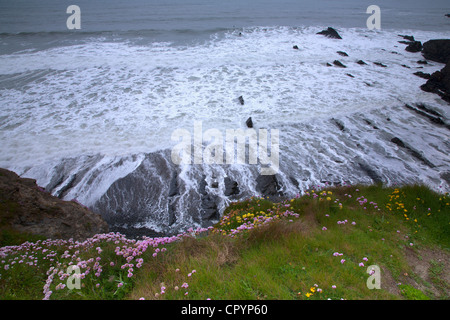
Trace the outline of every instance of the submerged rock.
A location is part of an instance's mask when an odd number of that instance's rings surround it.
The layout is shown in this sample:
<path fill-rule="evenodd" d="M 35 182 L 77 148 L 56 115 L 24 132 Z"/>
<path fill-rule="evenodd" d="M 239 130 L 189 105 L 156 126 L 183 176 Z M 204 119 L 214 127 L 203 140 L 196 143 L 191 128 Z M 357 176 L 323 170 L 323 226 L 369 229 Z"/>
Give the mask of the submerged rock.
<path fill-rule="evenodd" d="M 404 35 L 397 35 L 399 36 L 406 40 L 409 40 L 410 42 L 415 41 L 415 40 L 414 36 Z"/>

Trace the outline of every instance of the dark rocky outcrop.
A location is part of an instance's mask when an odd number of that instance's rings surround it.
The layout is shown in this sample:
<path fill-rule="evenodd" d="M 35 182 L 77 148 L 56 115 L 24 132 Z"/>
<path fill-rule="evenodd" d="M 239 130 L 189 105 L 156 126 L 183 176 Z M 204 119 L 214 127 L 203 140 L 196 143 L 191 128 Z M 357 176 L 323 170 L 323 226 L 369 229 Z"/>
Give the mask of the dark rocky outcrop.
<path fill-rule="evenodd" d="M 425 59 L 434 61 L 442 63 L 446 63 L 450 61 L 450 39 L 438 39 L 434 40 L 430 40 L 424 43 L 422 53 Z"/>
<path fill-rule="evenodd" d="M 405 49 L 406 51 L 414 53 L 416 52 L 420 52 L 422 49 L 422 43 L 419 41 L 411 41 Z"/>
<path fill-rule="evenodd" d="M 357 64 L 362 65 L 367 65 L 367 62 L 366 64 L 363 60 L 359 60 L 358 59 Z"/>
<path fill-rule="evenodd" d="M 406 35 L 397 35 L 399 36 L 406 40 L 411 41 L 409 42 L 415 41 L 415 40 L 414 36 Z"/>
<path fill-rule="evenodd" d="M 348 57 L 348 54 L 345 52 L 341 51 L 337 51 L 338 54 L 345 57 Z"/>
<path fill-rule="evenodd" d="M 295 46 L 294 44 L 293 49 L 298 50 L 299 50 L 299 48 L 296 44 Z"/>
<path fill-rule="evenodd" d="M 20 177 L 15 173 L 4 169 L 0 169 L 0 211 L 1 221 L 0 228 L 9 228 L 18 232 L 28 233 L 54 239 L 67 239 L 72 238 L 76 240 L 82 240 L 94 236 L 95 234 L 108 232 L 108 225 L 99 214 L 94 213 L 74 200 L 72 201 L 64 201 L 52 195 L 37 185 L 35 180 Z"/>
<path fill-rule="evenodd" d="M 408 151 L 412 156 L 421 161 L 425 164 L 429 166 L 431 168 L 436 167 L 418 151 L 414 149 L 410 146 L 406 145 L 400 138 L 396 137 L 395 137 L 391 139 L 391 143 L 392 142 L 401 148 L 402 148 Z"/>
<path fill-rule="evenodd" d="M 450 39 L 437 39 L 435 40 L 430 40 L 424 43 L 423 47 L 422 54 L 426 59 L 442 63 L 446 63 L 445 67 L 439 71 L 434 72 L 429 78 L 427 82 L 421 86 L 421 89 L 427 92 L 435 93 L 439 95 L 442 99 L 450 103 Z"/>
<path fill-rule="evenodd" d="M 413 73 L 413 74 L 424 79 L 428 79 L 427 80 L 431 78 L 431 75 L 429 73 L 425 73 L 421 71 L 420 71 Z"/>
<path fill-rule="evenodd" d="M 240 192 L 237 182 L 228 177 L 225 177 L 224 182 L 225 187 L 224 194 L 224 195 L 228 197 L 230 196 L 239 194 Z"/>
<path fill-rule="evenodd" d="M 218 197 L 213 195 L 208 194 L 204 196 L 202 196 L 202 202 L 201 206 L 202 210 L 201 213 L 203 222 L 204 221 L 214 221 L 219 219 L 220 215 L 219 210 L 217 205 L 218 199 Z"/>
<path fill-rule="evenodd" d="M 438 94 L 442 99 L 450 103 L 450 61 L 442 70 L 434 72 L 430 77 L 426 83 L 421 86 L 421 89 L 424 91 Z"/>
<path fill-rule="evenodd" d="M 273 201 L 277 201 L 280 200 L 283 195 L 281 191 L 282 187 L 281 183 L 277 180 L 277 175 L 261 175 L 257 177 L 256 182 L 256 191 L 257 191 L 264 197 L 269 197 L 269 199 Z"/>
<path fill-rule="evenodd" d="M 378 62 L 374 62 L 375 65 L 382 67 L 385 67 L 383 68 L 388 67 L 382 63 Z"/>
<path fill-rule="evenodd" d="M 330 38 L 338 39 L 342 39 L 342 38 L 336 30 L 330 27 L 329 27 L 325 30 L 323 30 L 317 33 L 318 34 L 324 35 Z"/>
<path fill-rule="evenodd" d="M 248 128 L 253 128 L 253 122 L 251 117 L 250 117 L 246 120 L 246 124 Z"/>
<path fill-rule="evenodd" d="M 336 60 L 334 61 L 333 62 L 334 65 L 342 68 L 346 68 L 347 67 L 338 60 Z"/>
<path fill-rule="evenodd" d="M 245 102 L 244 101 L 243 96 L 240 96 L 238 99 L 241 105 L 244 105 Z"/>

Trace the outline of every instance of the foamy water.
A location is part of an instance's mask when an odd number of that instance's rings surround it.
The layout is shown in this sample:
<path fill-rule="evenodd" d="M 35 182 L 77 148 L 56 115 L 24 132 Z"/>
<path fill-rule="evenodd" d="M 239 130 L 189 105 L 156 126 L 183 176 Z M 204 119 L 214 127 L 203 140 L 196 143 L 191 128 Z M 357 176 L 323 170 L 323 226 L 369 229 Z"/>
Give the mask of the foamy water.
<path fill-rule="evenodd" d="M 248 117 L 252 116 L 257 126 L 282 129 L 286 125 L 314 121 L 334 115 L 343 115 L 400 105 L 404 102 L 421 102 L 434 104 L 443 114 L 447 112 L 435 95 L 422 92 L 418 87 L 425 81 L 411 74 L 417 70 L 420 55 L 406 52 L 396 33 L 350 29 L 341 31 L 344 40 L 334 40 L 316 35 L 317 28 L 296 29 L 295 28 L 257 28 L 244 30 L 242 38 L 231 32 L 223 39 L 192 47 L 180 47 L 159 43 L 147 47 L 133 46 L 126 43 L 104 43 L 94 42 L 84 45 L 62 47 L 43 51 L 1 56 L 0 72 L 2 76 L 0 137 L 3 151 L 0 157 L 0 166 L 22 165 L 29 166 L 57 158 L 91 154 L 119 155 L 159 150 L 171 146 L 170 137 L 175 128 L 193 128 L 193 120 L 203 120 L 211 128 L 240 128 Z M 430 32 L 415 33 L 416 39 L 425 40 L 443 35 Z M 419 70 L 430 73 L 443 67 L 437 62 Z M 336 59 L 347 65 L 347 69 L 325 66 L 326 62 L 332 63 Z M 363 67 L 354 62 L 361 58 L 369 64 Z M 339 57 L 337 50 L 346 51 L 350 57 Z M 242 95 L 246 104 L 242 107 L 236 99 Z M 377 67 L 373 62 L 383 62 L 388 68 Z M 404 69 L 401 64 L 410 64 L 412 69 Z M 298 45 L 301 50 L 292 50 L 293 45 Z"/>
<path fill-rule="evenodd" d="M 162 42 L 140 45 L 125 41 L 115 42 L 92 40 L 83 44 L 63 46 L 36 51 L 30 50 L 0 56 L 0 166 L 37 179 L 39 184 L 47 186 L 53 182 L 56 192 L 66 183 L 55 183 L 55 172 L 65 171 L 62 180 L 74 180 L 65 197 L 93 206 L 115 181 L 128 175 L 141 165 L 145 154 L 170 149 L 175 145 L 170 136 L 175 129 L 184 128 L 192 132 L 194 121 L 202 121 L 204 130 L 215 128 L 219 130 L 245 128 L 245 120 L 251 116 L 256 128 L 280 129 L 280 177 L 286 193 L 295 194 L 310 185 L 322 181 L 344 181 L 370 183 L 372 179 L 360 167 L 371 167 L 385 183 L 423 182 L 435 187 L 448 187 L 441 174 L 449 171 L 449 130 L 445 127 L 436 125 L 403 106 L 421 103 L 441 114 L 446 122 L 449 118 L 449 107 L 436 95 L 419 90 L 425 80 L 412 74 L 417 71 L 431 73 L 442 68 L 442 64 L 431 62 L 425 66 L 416 63 L 422 59 L 421 53 L 408 53 L 398 34 L 413 34 L 418 41 L 447 37 L 445 33 L 428 31 L 392 30 L 370 31 L 364 28 L 342 28 L 338 30 L 343 40 L 332 39 L 315 34 L 326 26 L 314 27 L 256 27 L 216 34 L 202 44 L 186 46 Z M 227 175 L 239 182 L 244 194 L 256 194 L 253 177 L 255 170 L 246 166 L 219 167 L 202 167 L 195 178 L 198 168 L 184 167 L 179 177 L 186 185 L 185 197 L 198 186 L 194 180 L 204 173 L 210 182 L 214 177 Z M 395 136 L 429 160 L 426 164 L 391 142 Z M 165 230 L 164 213 L 157 218 L 149 219 L 149 225 L 156 230 Z M 224 190 L 222 184 L 218 190 L 209 189 L 222 197 L 224 206 L 228 200 L 219 193 Z M 347 68 L 325 65 L 340 60 Z M 345 51 L 349 57 L 341 57 L 336 51 Z M 246 104 L 240 105 L 238 96 L 243 96 Z M 387 68 L 377 66 L 373 62 L 383 63 Z M 355 63 L 361 59 L 368 65 Z"/>

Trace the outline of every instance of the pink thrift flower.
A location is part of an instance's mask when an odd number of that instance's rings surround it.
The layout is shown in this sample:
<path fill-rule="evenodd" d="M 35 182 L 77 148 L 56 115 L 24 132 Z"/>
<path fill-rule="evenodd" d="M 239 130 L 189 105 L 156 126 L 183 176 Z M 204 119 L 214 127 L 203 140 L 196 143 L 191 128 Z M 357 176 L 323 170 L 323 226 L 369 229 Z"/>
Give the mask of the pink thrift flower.
<path fill-rule="evenodd" d="M 345 260 L 346 259 L 341 259 L 340 263 L 343 264 L 344 264 Z"/>

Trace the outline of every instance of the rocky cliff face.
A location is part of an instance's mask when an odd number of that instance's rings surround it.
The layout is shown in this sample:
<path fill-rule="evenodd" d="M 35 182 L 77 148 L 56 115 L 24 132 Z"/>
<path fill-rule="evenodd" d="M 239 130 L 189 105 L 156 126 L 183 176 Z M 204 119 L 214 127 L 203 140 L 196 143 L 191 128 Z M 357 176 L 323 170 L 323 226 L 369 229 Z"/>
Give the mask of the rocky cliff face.
<path fill-rule="evenodd" d="M 432 92 L 438 94 L 444 100 L 450 103 L 450 39 L 438 39 L 436 40 L 431 40 L 424 43 L 422 53 L 425 58 L 434 61 L 447 64 L 442 70 L 434 72 L 435 73 L 431 74 L 428 80 L 425 84 L 421 86 L 421 89 L 427 92 Z"/>
<path fill-rule="evenodd" d="M 0 169 L 0 228 L 11 228 L 17 231 L 39 235 L 53 239 L 67 239 L 72 238 L 76 240 L 80 240 L 85 239 L 99 233 L 103 233 L 108 232 L 108 225 L 99 214 L 94 213 L 75 201 L 64 201 L 53 196 L 36 185 L 36 181 L 32 179 L 21 178 L 13 172 L 4 169 Z"/>

